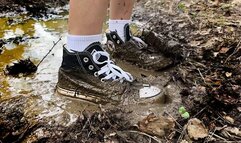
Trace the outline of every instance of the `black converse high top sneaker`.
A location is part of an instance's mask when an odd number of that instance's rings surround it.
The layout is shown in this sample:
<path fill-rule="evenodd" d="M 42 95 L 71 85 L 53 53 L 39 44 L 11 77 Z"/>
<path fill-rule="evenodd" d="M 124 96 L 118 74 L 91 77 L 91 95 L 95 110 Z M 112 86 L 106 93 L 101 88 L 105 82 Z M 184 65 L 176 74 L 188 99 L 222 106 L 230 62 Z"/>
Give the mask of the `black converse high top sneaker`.
<path fill-rule="evenodd" d="M 94 43 L 89 46 L 82 52 L 75 51 L 71 52 L 64 48 L 63 51 L 63 61 L 59 71 L 57 87 L 57 92 L 62 95 L 89 101 L 91 102 L 104 104 L 107 103 L 119 104 L 127 101 L 129 105 L 135 102 L 139 102 L 140 96 L 140 92 L 144 85 L 134 80 L 130 73 L 126 72 L 112 62 L 108 53 L 104 51 L 100 43 Z M 158 95 L 160 92 L 158 88 L 152 87 L 149 89 L 144 86 L 145 92 L 148 97 L 152 97 Z"/>
<path fill-rule="evenodd" d="M 123 41 L 120 37 L 116 31 L 110 31 L 110 33 L 106 33 L 107 39 L 109 44 L 112 43 L 111 45 L 115 45 L 113 49 L 109 49 L 108 52 L 111 53 L 112 57 L 115 58 L 127 61 L 140 67 L 146 69 L 157 70 L 161 70 L 166 68 L 172 65 L 173 63 L 172 59 L 164 56 L 160 53 L 156 53 L 152 51 L 148 48 L 148 46 L 144 41 L 137 37 L 132 36 L 131 31 L 130 33 L 130 28 L 129 24 L 126 24 L 124 28 L 124 34 L 125 40 Z"/>

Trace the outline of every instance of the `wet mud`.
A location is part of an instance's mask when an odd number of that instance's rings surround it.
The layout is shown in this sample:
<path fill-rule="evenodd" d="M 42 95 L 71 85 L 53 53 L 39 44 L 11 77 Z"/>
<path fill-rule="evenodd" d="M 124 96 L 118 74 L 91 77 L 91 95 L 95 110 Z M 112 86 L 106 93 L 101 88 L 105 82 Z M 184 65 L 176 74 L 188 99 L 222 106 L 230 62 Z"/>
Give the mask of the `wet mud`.
<path fill-rule="evenodd" d="M 42 120 L 35 122 L 29 121 L 29 117 L 25 116 L 27 115 L 23 113 L 25 107 L 23 105 L 30 100 L 26 97 L 19 97 L 11 99 L 7 102 L 1 102 L 0 105 L 1 105 L 0 112 L 1 112 L 0 119 L 0 125 L 1 133 L 0 140 L 5 143 L 22 142 L 33 142 L 37 143 L 44 142 L 52 143 L 67 142 L 108 142 L 112 141 L 117 142 L 149 142 L 158 143 L 158 139 L 155 138 L 138 130 L 137 127 L 130 123 L 130 120 L 127 115 L 129 115 L 129 111 L 125 111 L 122 109 L 117 109 L 103 110 L 95 112 L 91 112 L 86 110 L 81 112 L 80 116 L 71 124 L 67 127 L 57 123 L 48 124 L 46 121 Z M 171 119 L 169 124 L 164 122 L 162 126 L 165 126 L 165 132 L 163 129 L 162 134 L 168 133 L 171 129 L 167 127 L 174 124 Z M 146 122 L 142 121 L 142 129 L 144 130 Z M 13 106 L 7 107 L 13 103 Z M 162 119 L 160 121 L 164 121 L 167 119 Z M 15 105 L 14 102 L 19 102 Z"/>

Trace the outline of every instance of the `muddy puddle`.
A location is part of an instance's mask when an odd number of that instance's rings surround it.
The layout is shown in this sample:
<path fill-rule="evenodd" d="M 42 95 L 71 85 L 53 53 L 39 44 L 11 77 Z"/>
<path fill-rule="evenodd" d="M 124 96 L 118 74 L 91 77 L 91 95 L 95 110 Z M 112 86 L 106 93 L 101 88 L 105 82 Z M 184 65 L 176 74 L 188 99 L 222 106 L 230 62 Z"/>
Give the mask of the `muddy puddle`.
<path fill-rule="evenodd" d="M 74 121 L 79 113 L 84 110 L 99 110 L 98 105 L 66 98 L 55 94 L 55 87 L 57 82 L 58 70 L 60 66 L 62 58 L 62 47 L 66 42 L 68 12 L 65 11 L 48 19 L 37 20 L 26 15 L 16 15 L 5 17 L 0 17 L 0 38 L 3 40 L 19 37 L 23 39 L 19 41 L 8 41 L 3 46 L 3 50 L 0 56 L 0 100 L 4 100 L 18 96 L 23 96 L 28 98 L 24 103 L 26 108 L 25 113 L 30 119 L 43 119 L 52 122 L 56 121 L 62 124 L 67 125 Z M 61 37 L 61 40 L 47 57 L 40 65 L 36 73 L 30 76 L 17 78 L 5 76 L 3 71 L 6 66 L 18 60 L 30 58 L 36 65 L 46 55 L 56 41 L 58 41 Z M 125 107 L 136 111 L 135 115 L 138 116 L 144 117 L 152 112 L 163 113 L 164 106 L 171 101 L 179 103 L 179 98 L 173 101 L 171 96 L 178 96 L 177 87 L 168 85 L 167 89 L 175 92 L 163 91 L 164 96 L 158 104 L 146 105 L 141 108 L 134 106 Z M 117 63 L 138 77 L 151 75 L 160 76 L 164 79 L 161 82 L 162 86 L 166 86 L 169 80 L 168 74 L 164 72 L 160 73 L 151 71 L 142 70 L 132 65 L 129 65 L 124 62 L 117 61 Z M 105 24 L 103 31 L 108 27 Z M 165 95 L 168 92 L 172 94 Z"/>

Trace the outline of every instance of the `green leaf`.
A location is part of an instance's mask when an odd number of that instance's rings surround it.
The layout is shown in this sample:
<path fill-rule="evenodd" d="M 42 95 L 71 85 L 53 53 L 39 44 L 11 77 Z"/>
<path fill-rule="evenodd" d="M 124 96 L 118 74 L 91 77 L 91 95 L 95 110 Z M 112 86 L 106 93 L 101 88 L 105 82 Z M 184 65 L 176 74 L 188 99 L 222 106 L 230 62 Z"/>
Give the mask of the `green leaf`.
<path fill-rule="evenodd" d="M 186 112 L 181 115 L 184 119 L 186 119 L 190 118 L 190 114 L 187 112 Z"/>
<path fill-rule="evenodd" d="M 181 106 L 179 109 L 179 113 L 182 114 L 184 114 L 186 111 L 185 107 Z"/>

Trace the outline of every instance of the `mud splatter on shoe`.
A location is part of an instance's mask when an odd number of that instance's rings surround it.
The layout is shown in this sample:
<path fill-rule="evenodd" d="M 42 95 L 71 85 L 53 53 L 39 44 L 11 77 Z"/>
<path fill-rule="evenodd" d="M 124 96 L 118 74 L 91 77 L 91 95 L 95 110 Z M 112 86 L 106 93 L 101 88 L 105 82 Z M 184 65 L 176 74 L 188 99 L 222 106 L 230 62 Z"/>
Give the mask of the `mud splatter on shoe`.
<path fill-rule="evenodd" d="M 113 61 L 111 61 L 107 52 L 103 50 L 102 46 L 98 43 L 93 43 L 82 52 L 75 52 L 77 51 L 69 52 L 64 47 L 63 54 L 63 60 L 62 65 L 59 70 L 59 74 L 57 88 L 57 92 L 63 95 L 75 98 L 86 100 L 92 102 L 105 104 L 106 103 L 111 103 L 118 104 L 121 102 L 125 102 L 127 98 L 129 103 L 131 98 L 136 101 L 140 99 L 139 90 L 143 87 L 141 83 L 134 81 L 133 77 L 129 73 L 124 71 L 119 67 L 115 65 Z M 158 95 L 157 90 L 149 94 L 150 96 Z"/>
<path fill-rule="evenodd" d="M 137 37 L 132 36 L 130 32 L 130 28 L 129 24 L 126 24 L 124 28 L 125 34 L 125 41 L 122 40 L 119 36 L 116 31 L 111 31 L 110 33 L 106 33 L 107 38 L 108 42 L 110 42 L 114 44 L 114 48 L 110 49 L 108 49 L 114 58 L 116 58 L 121 59 L 145 69 L 157 70 L 161 70 L 166 68 L 172 65 L 174 63 L 173 62 L 171 58 L 164 57 L 162 53 L 158 53 L 152 52 L 148 45 L 141 39 Z"/>

